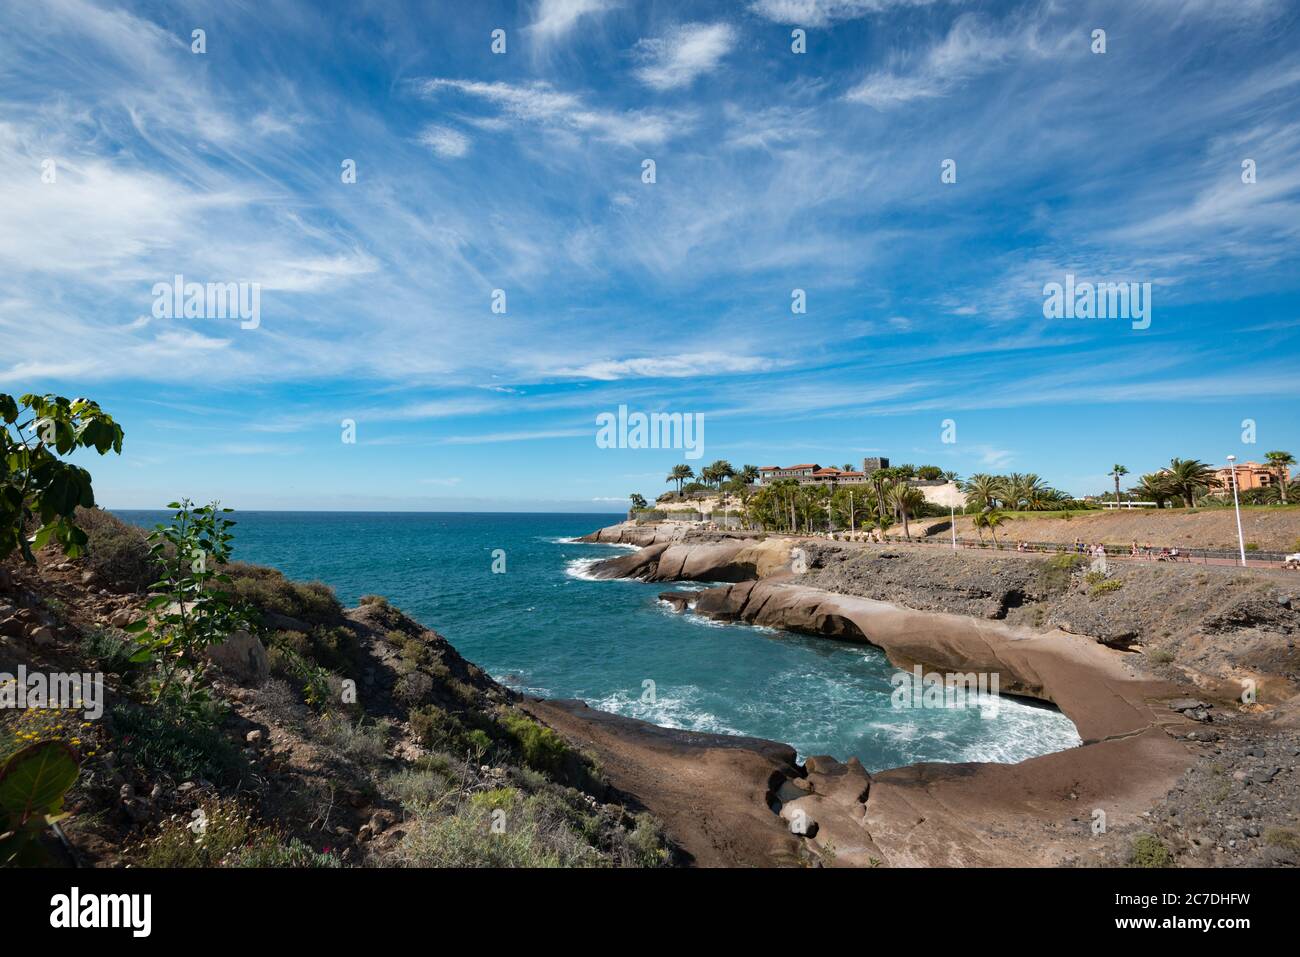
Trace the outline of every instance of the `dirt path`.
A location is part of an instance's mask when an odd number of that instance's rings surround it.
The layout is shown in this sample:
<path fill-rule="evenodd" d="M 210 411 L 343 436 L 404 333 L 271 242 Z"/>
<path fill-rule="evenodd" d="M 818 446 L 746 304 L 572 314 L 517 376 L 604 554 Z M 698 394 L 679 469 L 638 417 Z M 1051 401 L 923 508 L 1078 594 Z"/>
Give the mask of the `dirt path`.
<path fill-rule="evenodd" d="M 1016 540 L 1069 544 L 1078 539 L 1090 544 L 1100 542 L 1127 545 L 1136 540 L 1140 546 L 1153 545 L 1157 552 L 1163 547 L 1235 550 L 1239 547 L 1234 509 L 1229 508 L 1191 509 L 1123 509 L 1074 513 L 1070 519 L 1018 514 L 998 530 L 998 538 L 1013 545 Z M 1242 533 L 1245 542 L 1267 552 L 1293 552 L 1300 548 L 1300 506 L 1242 508 Z M 948 519 L 917 519 L 913 523 L 913 535 L 931 528 L 933 537 L 945 538 L 950 534 Z M 976 540 L 978 536 L 970 516 L 958 516 L 956 521 L 958 537 Z"/>

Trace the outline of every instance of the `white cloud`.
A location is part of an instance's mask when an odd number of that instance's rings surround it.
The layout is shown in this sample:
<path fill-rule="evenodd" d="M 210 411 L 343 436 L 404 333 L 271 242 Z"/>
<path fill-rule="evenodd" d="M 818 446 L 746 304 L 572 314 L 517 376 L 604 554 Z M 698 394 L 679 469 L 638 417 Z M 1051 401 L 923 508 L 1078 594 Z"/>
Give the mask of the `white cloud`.
<path fill-rule="evenodd" d="M 573 368 L 556 370 L 553 374 L 559 377 L 585 378 L 606 381 L 630 378 L 676 378 L 765 371 L 775 367 L 775 361 L 762 357 L 710 352 L 595 361 Z"/>
<path fill-rule="evenodd" d="M 1002 29 L 973 14 L 965 14 L 957 19 L 945 37 L 926 51 L 915 68 L 905 72 L 882 70 L 873 72 L 846 94 L 847 99 L 883 110 L 916 100 L 946 96 L 967 80 L 1004 62 L 1019 57 L 1041 58 L 1060 51 L 1066 41 L 1062 36 L 1048 41 L 1040 34 L 1040 23 L 1031 20 L 1012 30 Z"/>
<path fill-rule="evenodd" d="M 434 124 L 430 124 L 423 129 L 418 138 L 419 142 L 429 148 L 438 156 L 444 158 L 456 158 L 463 157 L 468 153 L 471 141 L 466 135 L 452 128 Z"/>
<path fill-rule="evenodd" d="M 678 26 L 661 37 L 641 40 L 637 45 L 636 54 L 645 64 L 636 72 L 640 81 L 657 90 L 666 90 L 689 86 L 697 77 L 714 69 L 735 43 L 736 31 L 729 25 L 721 22 L 712 24 L 691 23 Z"/>
<path fill-rule="evenodd" d="M 595 436 L 595 427 L 588 429 L 561 429 L 491 433 L 483 434 L 450 436 L 442 440 L 444 444 L 455 445 L 490 444 L 507 442 L 577 437 L 582 436 Z"/>
<path fill-rule="evenodd" d="M 840 20 L 856 19 L 895 8 L 923 6 L 929 5 L 935 0 L 757 0 L 750 6 L 753 12 L 775 22 L 804 27 L 823 27 Z"/>
<path fill-rule="evenodd" d="M 683 130 L 686 124 L 685 117 L 674 118 L 648 111 L 612 111 L 591 107 L 577 94 L 556 90 L 547 83 L 537 82 L 525 85 L 433 78 L 419 82 L 418 89 L 429 97 L 448 90 L 488 101 L 498 107 L 505 115 L 518 121 L 557 131 L 575 132 L 603 140 L 626 144 L 660 144 Z"/>
<path fill-rule="evenodd" d="M 541 0 L 537 7 L 535 20 L 526 29 L 546 40 L 556 39 L 566 34 L 577 25 L 581 18 L 596 14 L 601 14 L 612 8 L 613 4 L 607 0 Z"/>

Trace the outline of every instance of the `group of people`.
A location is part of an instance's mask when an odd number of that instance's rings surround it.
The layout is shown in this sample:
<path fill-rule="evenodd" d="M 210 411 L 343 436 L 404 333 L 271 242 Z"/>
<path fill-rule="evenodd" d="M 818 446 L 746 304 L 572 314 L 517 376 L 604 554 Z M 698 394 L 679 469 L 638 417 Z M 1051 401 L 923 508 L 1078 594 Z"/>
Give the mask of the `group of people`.
<path fill-rule="evenodd" d="M 1177 547 L 1163 547 L 1157 552 L 1150 543 L 1140 547 L 1135 539 L 1130 545 L 1129 558 L 1145 558 L 1149 560 L 1166 561 L 1179 561 L 1180 553 Z M 1088 547 L 1081 539 L 1076 538 L 1074 545 L 1074 551 L 1079 554 L 1088 554 L 1095 558 L 1105 558 L 1107 554 L 1104 546 L 1101 542 Z"/>

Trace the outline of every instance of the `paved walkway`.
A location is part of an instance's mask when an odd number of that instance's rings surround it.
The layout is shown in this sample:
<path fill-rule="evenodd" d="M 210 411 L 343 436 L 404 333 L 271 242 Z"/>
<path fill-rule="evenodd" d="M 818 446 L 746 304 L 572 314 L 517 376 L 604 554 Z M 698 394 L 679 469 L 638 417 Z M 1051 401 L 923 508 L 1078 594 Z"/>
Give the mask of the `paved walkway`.
<path fill-rule="evenodd" d="M 1004 556 L 1020 556 L 1038 558 L 1062 553 L 1077 554 L 1089 562 L 1095 558 L 1089 544 L 1083 552 L 1076 552 L 1073 545 L 1045 543 L 1026 543 L 1025 551 L 1019 550 L 1015 543 L 1000 542 L 1000 548 L 995 549 L 990 542 L 985 544 L 958 539 L 957 550 L 984 552 Z M 1181 552 L 1177 558 L 1159 558 L 1160 550 L 1156 548 L 1153 556 L 1148 556 L 1144 548 L 1138 556 L 1131 555 L 1129 549 L 1107 550 L 1106 562 L 1130 562 L 1160 564 L 1173 563 L 1242 568 L 1240 559 L 1235 557 L 1194 555 Z M 953 550 L 951 540 L 935 539 L 910 540 L 890 536 L 882 543 L 892 546 L 922 548 L 949 552 Z M 1280 570 L 1287 568 L 1281 560 L 1253 558 L 1247 553 L 1246 568 Z M 825 533 L 794 537 L 827 538 Z M 855 540 L 847 543 L 868 543 L 864 541 Z"/>

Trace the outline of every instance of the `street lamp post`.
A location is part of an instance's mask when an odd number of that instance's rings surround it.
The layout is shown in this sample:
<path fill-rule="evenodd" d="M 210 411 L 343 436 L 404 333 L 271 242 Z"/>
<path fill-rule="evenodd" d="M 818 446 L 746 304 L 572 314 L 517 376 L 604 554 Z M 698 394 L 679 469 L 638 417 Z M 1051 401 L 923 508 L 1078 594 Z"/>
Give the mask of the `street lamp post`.
<path fill-rule="evenodd" d="M 1234 506 L 1239 542 L 1240 559 L 1242 567 L 1246 566 L 1246 558 L 1239 506 L 1237 477 L 1235 463 L 1236 455 L 1228 455 L 1227 459 L 1232 477 L 1232 483 Z"/>

